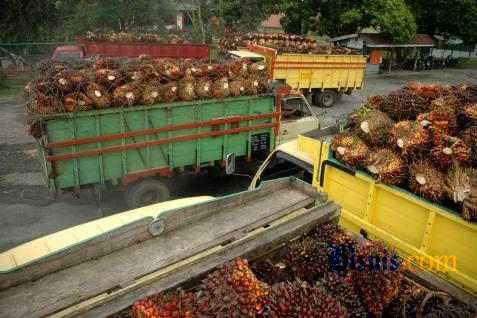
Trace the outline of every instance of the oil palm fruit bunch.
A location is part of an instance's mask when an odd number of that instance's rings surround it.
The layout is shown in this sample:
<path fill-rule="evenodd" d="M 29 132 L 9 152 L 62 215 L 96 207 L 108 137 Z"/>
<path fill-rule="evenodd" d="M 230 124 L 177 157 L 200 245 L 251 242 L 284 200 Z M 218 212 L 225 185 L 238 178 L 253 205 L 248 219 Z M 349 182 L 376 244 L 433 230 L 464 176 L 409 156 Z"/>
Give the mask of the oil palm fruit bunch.
<path fill-rule="evenodd" d="M 232 79 L 229 83 L 230 91 L 230 95 L 233 96 L 239 96 L 245 93 L 245 87 L 243 78 L 239 77 L 239 78 Z"/>
<path fill-rule="evenodd" d="M 394 123 L 384 112 L 366 107 L 362 107 L 349 116 L 352 124 L 356 128 L 358 132 L 358 136 L 362 138 L 366 142 L 373 146 L 382 145 L 386 144 L 388 140 L 391 128 L 393 127 Z"/>
<path fill-rule="evenodd" d="M 92 101 L 95 108 L 100 109 L 108 107 L 111 105 L 111 96 L 107 89 L 101 85 L 94 82 L 88 82 L 90 83 L 86 84 L 85 91 L 85 95 Z"/>
<path fill-rule="evenodd" d="M 209 295 L 209 313 L 214 317 L 255 317 L 263 312 L 269 289 L 268 285 L 258 280 L 245 259 L 238 258 L 222 265 L 218 269 L 207 276 L 203 283 L 203 287 Z"/>
<path fill-rule="evenodd" d="M 157 80 L 151 80 L 144 85 L 142 93 L 142 103 L 145 105 L 152 105 L 158 103 L 162 101 L 161 88 L 161 83 Z"/>
<path fill-rule="evenodd" d="M 414 155 L 427 149 L 431 141 L 431 136 L 430 132 L 426 128 L 421 125 L 419 121 L 402 121 L 395 124 L 391 131 L 391 142 L 400 150 L 403 155 Z"/>
<path fill-rule="evenodd" d="M 198 79 L 195 85 L 195 91 L 196 95 L 200 98 L 207 98 L 211 97 L 212 87 L 212 81 L 208 79 L 204 78 L 199 78 L 201 79 Z"/>
<path fill-rule="evenodd" d="M 77 71 L 65 70 L 55 74 L 54 78 L 56 85 L 63 93 L 76 92 L 80 91 L 83 87 L 88 81 L 88 80 L 84 75 Z"/>
<path fill-rule="evenodd" d="M 380 182 L 391 185 L 398 185 L 403 183 L 407 178 L 407 168 L 406 164 L 402 158 L 392 150 L 386 148 L 382 148 L 372 152 L 369 157 L 366 161 L 366 167 L 368 171 L 377 176 L 377 181 Z"/>
<path fill-rule="evenodd" d="M 477 103 L 475 104 L 470 104 L 465 107 L 464 112 L 464 113 L 466 117 L 467 118 L 473 122 L 477 123 Z"/>
<path fill-rule="evenodd" d="M 453 165 L 448 172 L 445 184 L 445 189 L 449 197 L 458 205 L 462 207 L 463 216 L 466 220 L 475 221 L 477 217 L 477 170 L 472 168 L 467 168 L 457 165 Z"/>
<path fill-rule="evenodd" d="M 65 109 L 69 112 L 73 112 L 84 111 L 93 109 L 94 104 L 92 100 L 84 94 L 82 93 L 70 93 L 64 97 L 63 104 Z"/>
<path fill-rule="evenodd" d="M 335 299 L 317 287 L 313 287 L 301 282 L 282 282 L 272 286 L 270 294 L 268 297 L 267 307 L 264 316 L 271 318 L 279 318 L 283 317 L 292 318 L 300 318 L 304 317 L 317 318 L 347 318 L 348 314 L 345 308 Z"/>
<path fill-rule="evenodd" d="M 191 74 L 182 78 L 179 82 L 178 95 L 181 101 L 190 101 L 195 99 L 196 98 L 195 89 L 195 81 Z"/>
<path fill-rule="evenodd" d="M 475 103 L 477 103 L 477 85 L 472 85 L 460 84 L 462 85 L 453 86 L 451 87 L 451 91 L 461 102 L 464 105 Z"/>
<path fill-rule="evenodd" d="M 184 75 L 183 71 L 178 63 L 179 62 L 172 59 L 161 59 L 163 60 L 158 60 L 156 63 L 156 69 L 158 70 L 159 74 L 166 78 L 170 80 L 177 80 L 183 76 Z"/>
<path fill-rule="evenodd" d="M 442 93 L 442 86 L 438 84 L 435 83 L 431 84 L 426 84 L 415 82 L 409 82 L 406 87 L 407 89 L 412 91 L 416 94 L 430 101 L 439 97 Z"/>
<path fill-rule="evenodd" d="M 379 95 L 375 95 L 373 96 L 368 97 L 367 101 L 367 105 L 371 108 L 376 109 L 381 109 L 383 102 L 384 104 L 385 96 Z"/>
<path fill-rule="evenodd" d="M 337 135 L 333 138 L 332 144 L 332 148 L 335 153 L 337 158 L 350 166 L 357 167 L 361 166 L 369 155 L 369 149 L 365 142 L 359 137 L 353 134 L 348 132 L 344 132 Z"/>
<path fill-rule="evenodd" d="M 229 82 L 227 77 L 222 77 L 213 82 L 212 87 L 212 96 L 216 98 L 224 98 L 229 96 L 230 94 L 230 89 Z"/>
<path fill-rule="evenodd" d="M 459 138 L 451 136 L 440 134 L 435 134 L 434 139 L 434 146 L 431 151 L 431 154 L 433 158 L 440 167 L 445 169 L 451 166 L 454 162 L 462 164 L 469 164 L 471 160 L 472 153 L 472 149 L 467 145 Z"/>
<path fill-rule="evenodd" d="M 439 111 L 433 110 L 433 111 L 426 113 L 421 114 L 417 116 L 417 120 L 423 128 L 424 127 L 429 128 L 432 132 L 440 134 L 450 135 L 454 135 L 458 130 L 457 119 L 457 114 L 444 111 Z"/>
<path fill-rule="evenodd" d="M 471 148 L 472 153 L 471 157 L 473 165 L 477 165 L 477 126 L 471 126 L 467 128 L 460 131 L 459 136 L 466 145 Z"/>
<path fill-rule="evenodd" d="M 446 174 L 436 168 L 430 160 L 417 160 L 409 165 L 409 188 L 415 193 L 429 200 L 437 202 L 441 201 L 446 198 L 445 181 Z"/>
<path fill-rule="evenodd" d="M 417 94 L 410 90 L 405 89 L 401 89 L 390 93 L 386 97 L 380 108 L 380 110 L 384 112 L 395 121 L 408 120 L 414 120 L 419 114 L 424 113 L 429 111 L 430 105 L 429 101 Z"/>
<path fill-rule="evenodd" d="M 391 303 L 392 300 L 398 296 L 403 278 L 403 266 L 395 251 L 386 247 L 381 241 L 368 241 L 358 249 L 356 256 L 357 263 L 357 267 L 349 273 L 346 279 L 353 287 L 355 291 L 360 297 L 368 312 L 377 316 L 381 314 L 386 306 Z"/>
<path fill-rule="evenodd" d="M 343 231 L 339 226 L 339 225 L 334 222 L 328 222 L 328 223 L 318 226 L 317 226 L 311 230 L 307 235 L 311 237 L 319 242 L 331 244 L 333 243 L 332 241 L 337 232 L 342 231 Z"/>
<path fill-rule="evenodd" d="M 344 278 L 336 273 L 330 272 L 326 273 L 324 277 L 318 281 L 318 286 L 323 288 L 328 294 L 334 298 L 339 302 L 341 306 L 345 308 L 350 318 L 365 318 L 368 316 L 365 308 L 358 295 L 354 290 L 352 285 Z"/>
<path fill-rule="evenodd" d="M 119 70 L 113 69 L 100 69 L 96 70 L 95 75 L 96 82 L 102 85 L 108 89 L 108 90 L 112 90 L 117 87 L 123 84 L 125 80 L 124 76 Z"/>
<path fill-rule="evenodd" d="M 285 263 L 281 262 L 273 262 L 268 259 L 264 260 L 258 260 L 252 264 L 252 269 L 255 274 L 259 280 L 264 282 L 270 285 L 281 282 L 294 280 L 292 273 L 289 268 Z"/>
<path fill-rule="evenodd" d="M 179 290 L 174 292 L 166 292 L 142 299 L 135 302 L 132 307 L 133 316 L 137 318 L 169 318 L 173 317 L 180 318 L 186 318 L 201 317 L 202 312 L 207 311 L 208 307 L 207 299 L 196 294 Z"/>
<path fill-rule="evenodd" d="M 56 97 L 52 96 L 48 96 L 44 94 L 40 93 L 35 93 L 32 98 L 27 105 L 27 108 L 29 112 L 37 114 L 44 115 L 63 112 L 65 110 L 60 100 Z"/>
<path fill-rule="evenodd" d="M 140 90 L 139 86 L 133 83 L 129 83 L 118 87 L 113 91 L 113 103 L 116 107 L 131 106 L 135 105 L 141 98 L 142 94 L 141 90 Z"/>
<path fill-rule="evenodd" d="M 103 69 L 118 69 L 120 65 L 119 61 L 117 59 L 109 58 L 100 58 L 96 60 L 94 65 L 96 70 Z"/>
<path fill-rule="evenodd" d="M 178 86 L 177 82 L 169 82 L 166 84 L 162 85 L 161 90 L 161 94 L 163 101 L 168 102 L 172 102 L 178 99 Z"/>
<path fill-rule="evenodd" d="M 328 259 L 329 251 L 329 245 L 324 243 L 319 242 L 310 237 L 305 237 L 291 243 L 288 247 L 285 255 L 283 259 L 284 263 L 288 266 L 296 277 L 303 281 L 313 282 L 329 270 L 329 263 Z"/>

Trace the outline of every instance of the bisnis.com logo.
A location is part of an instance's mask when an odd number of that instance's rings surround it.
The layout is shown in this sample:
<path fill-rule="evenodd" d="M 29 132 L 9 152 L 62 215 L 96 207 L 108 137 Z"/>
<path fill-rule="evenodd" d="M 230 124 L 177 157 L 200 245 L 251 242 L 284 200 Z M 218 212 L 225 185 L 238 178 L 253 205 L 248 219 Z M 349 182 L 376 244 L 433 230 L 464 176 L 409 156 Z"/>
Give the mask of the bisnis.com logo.
<path fill-rule="evenodd" d="M 457 258 L 453 255 L 445 255 L 429 257 L 423 256 L 409 256 L 404 259 L 394 254 L 389 256 L 385 250 L 384 255 L 371 255 L 367 257 L 357 255 L 353 246 L 341 245 L 332 245 L 329 255 L 329 266 L 331 270 L 336 271 L 358 270 L 359 271 L 394 271 L 403 270 L 414 271 L 418 268 L 414 264 L 418 264 L 420 268 L 433 272 L 453 272 L 457 271 Z"/>

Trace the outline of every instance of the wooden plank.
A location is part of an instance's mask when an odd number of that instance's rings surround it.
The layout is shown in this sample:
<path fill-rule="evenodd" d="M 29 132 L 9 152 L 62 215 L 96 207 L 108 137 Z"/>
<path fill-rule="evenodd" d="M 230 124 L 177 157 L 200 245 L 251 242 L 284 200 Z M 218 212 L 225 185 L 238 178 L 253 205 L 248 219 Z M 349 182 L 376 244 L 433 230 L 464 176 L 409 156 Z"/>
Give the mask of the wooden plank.
<path fill-rule="evenodd" d="M 39 317 L 47 315 L 91 297 L 120 287 L 129 285 L 131 281 L 225 242 L 237 239 L 258 228 L 299 209 L 313 205 L 319 195 L 314 191 L 315 197 L 298 189 L 299 185 L 311 191 L 311 186 L 289 178 L 264 184 L 261 191 L 250 191 L 191 207 L 168 212 L 163 215 L 167 229 L 160 236 L 101 257 L 51 274 L 30 283 L 26 283 L 0 292 L 0 317 L 8 317 L 13 315 L 29 317 Z"/>
<path fill-rule="evenodd" d="M 259 228 L 224 246 L 219 245 L 192 256 L 141 278 L 120 289 L 107 294 L 102 294 L 67 308 L 51 316 L 56 318 L 63 317 L 105 317 L 129 306 L 136 300 L 177 286 L 190 279 L 204 274 L 220 264 L 240 256 L 252 258 L 256 254 L 260 254 L 277 246 L 282 245 L 290 240 L 307 232 L 317 225 L 325 223 L 335 219 L 339 216 L 339 207 L 331 203 L 308 210 L 300 209 L 272 222 L 268 228 Z"/>

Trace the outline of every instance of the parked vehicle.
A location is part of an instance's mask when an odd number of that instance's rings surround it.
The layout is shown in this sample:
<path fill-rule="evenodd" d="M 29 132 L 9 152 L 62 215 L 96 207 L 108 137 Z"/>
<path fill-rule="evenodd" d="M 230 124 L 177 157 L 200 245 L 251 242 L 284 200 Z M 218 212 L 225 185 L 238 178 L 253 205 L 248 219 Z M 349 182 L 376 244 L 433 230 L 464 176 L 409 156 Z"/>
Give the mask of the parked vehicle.
<path fill-rule="evenodd" d="M 378 183 L 367 173 L 351 169 L 336 160 L 328 142 L 332 134 L 337 133 L 339 129 L 333 126 L 325 129 L 309 132 L 288 143 L 280 145 L 269 156 L 258 170 L 249 189 L 254 189 L 263 181 L 289 176 L 294 176 L 314 185 L 317 189 L 326 192 L 328 196 L 342 207 L 340 221 L 344 227 L 356 233 L 360 233 L 370 238 L 383 240 L 397 249 L 402 256 L 415 258 L 417 267 L 427 270 L 433 266 L 441 269 L 434 272 L 441 279 L 438 283 L 466 299 L 474 299 L 477 294 L 477 248 L 477 224 L 466 221 L 447 208 L 425 200 L 403 189 Z M 449 270 L 451 264 L 446 263 L 455 259 L 455 270 Z"/>
<path fill-rule="evenodd" d="M 350 94 L 356 89 L 361 89 L 364 84 L 364 78 L 366 66 L 366 57 L 359 55 L 327 55 L 305 54 L 278 54 L 277 50 L 270 48 L 257 45 L 249 45 L 247 50 L 230 51 L 229 55 L 233 57 L 266 61 L 271 80 L 288 85 L 294 89 L 299 90 L 305 95 L 316 105 L 324 107 L 332 107 L 334 103 L 340 99 L 343 93 Z"/>
<path fill-rule="evenodd" d="M 276 144 L 295 138 L 298 134 L 319 127 L 318 119 L 302 95 L 287 95 L 288 89 L 282 89 L 275 95 L 237 97 L 221 99 L 201 100 L 124 108 L 113 108 L 42 116 L 37 123 L 42 130 L 41 137 L 37 139 L 40 160 L 45 181 L 51 192 L 70 190 L 78 192 L 83 187 L 94 187 L 99 196 L 104 188 L 117 187 L 125 190 L 127 205 L 132 208 L 167 200 L 170 194 L 166 181 L 180 174 L 216 169 L 230 173 L 234 172 L 235 160 L 250 164 L 264 158 L 274 149 Z"/>
<path fill-rule="evenodd" d="M 133 42 L 129 43 L 113 42 L 95 42 L 83 41 L 78 45 L 72 45 L 60 46 L 56 48 L 51 59 L 81 59 L 93 57 L 126 57 L 133 58 L 145 54 L 149 55 L 154 58 L 181 58 L 204 59 L 209 59 L 210 46 L 206 44 L 171 44 L 149 43 L 139 43 Z"/>

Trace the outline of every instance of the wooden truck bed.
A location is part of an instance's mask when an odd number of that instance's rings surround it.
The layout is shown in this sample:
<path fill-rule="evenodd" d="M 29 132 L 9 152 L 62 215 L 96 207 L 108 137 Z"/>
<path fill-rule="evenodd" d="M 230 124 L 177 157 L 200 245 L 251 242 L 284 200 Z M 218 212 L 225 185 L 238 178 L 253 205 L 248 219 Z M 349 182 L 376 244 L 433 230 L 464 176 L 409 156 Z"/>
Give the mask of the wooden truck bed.
<path fill-rule="evenodd" d="M 220 264 L 233 258 L 282 244 L 320 224 L 338 218 L 339 208 L 310 185 L 294 178 L 284 178 L 265 183 L 257 189 L 203 202 L 195 205 L 165 211 L 156 216 L 133 222 L 129 231 L 127 225 L 108 234 L 110 246 L 117 249 L 112 251 L 105 247 L 97 237 L 74 247 L 75 251 L 89 251 L 89 253 L 61 253 L 57 255 L 46 255 L 28 266 L 0 274 L 0 286 L 10 286 L 0 292 L 0 317 L 38 317 L 50 315 L 57 317 L 68 317 L 80 315 L 84 317 L 99 317 L 111 314 L 129 306 L 138 299 L 178 285 L 197 275 L 203 274 Z M 37 278 L 32 282 L 15 282 L 12 278 L 21 270 L 31 278 Z M 132 231 L 142 242 L 121 246 L 121 241 L 126 241 Z M 97 252 L 97 248 L 103 249 L 102 254 Z M 63 269 L 62 263 L 71 266 Z"/>

